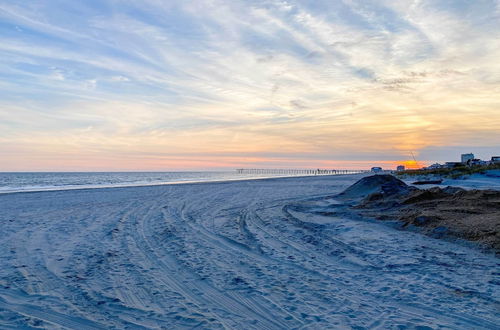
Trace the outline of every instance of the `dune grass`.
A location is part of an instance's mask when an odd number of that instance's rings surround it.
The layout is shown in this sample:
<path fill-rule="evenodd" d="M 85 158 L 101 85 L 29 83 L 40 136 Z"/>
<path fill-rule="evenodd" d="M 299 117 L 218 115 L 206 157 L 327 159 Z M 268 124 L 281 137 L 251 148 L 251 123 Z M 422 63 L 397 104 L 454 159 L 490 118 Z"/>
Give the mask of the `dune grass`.
<path fill-rule="evenodd" d="M 475 166 L 471 167 L 467 166 L 462 166 L 451 168 L 425 169 L 412 170 L 408 170 L 402 171 L 397 173 L 398 176 L 416 176 L 431 175 L 445 177 L 455 179 L 464 176 L 473 175 L 471 174 L 479 173 L 483 174 L 490 170 L 500 169 L 500 164 L 492 164 L 484 166 Z"/>

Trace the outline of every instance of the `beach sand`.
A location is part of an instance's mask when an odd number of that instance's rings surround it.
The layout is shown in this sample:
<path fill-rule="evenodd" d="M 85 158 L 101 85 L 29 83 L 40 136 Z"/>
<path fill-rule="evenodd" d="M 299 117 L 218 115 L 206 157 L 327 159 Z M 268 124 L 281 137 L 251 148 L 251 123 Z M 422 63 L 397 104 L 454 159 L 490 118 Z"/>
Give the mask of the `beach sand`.
<path fill-rule="evenodd" d="M 339 202 L 334 196 L 362 177 L 362 175 L 272 179 L 230 182 L 5 194 L 0 197 L 0 328 L 32 327 L 97 329 L 102 328 L 237 328 L 241 329 L 346 328 L 432 328 L 495 329 L 500 322 L 498 258 L 466 244 L 435 239 L 415 232 L 399 230 L 396 224 L 358 218 L 332 216 Z"/>

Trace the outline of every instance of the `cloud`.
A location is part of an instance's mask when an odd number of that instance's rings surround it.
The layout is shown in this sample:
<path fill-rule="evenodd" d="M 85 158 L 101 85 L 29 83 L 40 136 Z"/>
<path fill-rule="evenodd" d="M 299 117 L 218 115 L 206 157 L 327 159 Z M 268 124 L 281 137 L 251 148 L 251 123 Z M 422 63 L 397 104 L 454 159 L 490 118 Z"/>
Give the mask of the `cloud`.
<path fill-rule="evenodd" d="M 305 155 L 313 160 L 374 158 L 404 157 L 409 149 L 417 152 L 433 146 L 478 145 L 499 141 L 497 130 L 500 120 L 498 93 L 500 81 L 500 41 L 494 34 L 500 27 L 497 1 L 486 1 L 464 8 L 427 1 L 318 1 L 313 3 L 298 1 L 223 1 L 169 2 L 149 0 L 137 2 L 104 1 L 102 6 L 82 1 L 75 2 L 71 7 L 52 4 L 0 2 L 0 16 L 4 22 L 0 36 L 0 109 L 0 144 L 23 146 L 33 152 L 52 150 L 63 158 L 68 142 L 82 152 L 92 150 L 96 161 L 112 149 L 122 156 L 127 153 L 138 155 L 145 149 L 159 157 L 165 153 L 192 159 L 197 154 L 243 158 L 244 153 L 255 154 L 265 164 L 266 155 L 280 154 L 283 159 L 301 159 Z"/>
<path fill-rule="evenodd" d="M 111 81 L 116 82 L 126 82 L 130 81 L 130 79 L 124 76 L 119 75 L 117 76 L 112 76 L 110 79 Z"/>

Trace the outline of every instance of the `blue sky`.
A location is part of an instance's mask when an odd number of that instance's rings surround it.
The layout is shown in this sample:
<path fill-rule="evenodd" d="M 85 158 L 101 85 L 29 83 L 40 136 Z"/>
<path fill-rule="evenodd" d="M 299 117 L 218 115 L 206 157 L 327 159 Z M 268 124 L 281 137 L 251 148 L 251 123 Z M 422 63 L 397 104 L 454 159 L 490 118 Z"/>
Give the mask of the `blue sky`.
<path fill-rule="evenodd" d="M 365 167 L 378 162 L 388 165 L 408 158 L 413 151 L 419 160 L 430 162 L 458 159 L 459 153 L 472 151 L 484 158 L 500 152 L 500 1 L 494 1 L 171 1 L 52 1 L 0 1 L 0 170 L 139 170 L 228 168 L 244 166 L 281 167 Z"/>

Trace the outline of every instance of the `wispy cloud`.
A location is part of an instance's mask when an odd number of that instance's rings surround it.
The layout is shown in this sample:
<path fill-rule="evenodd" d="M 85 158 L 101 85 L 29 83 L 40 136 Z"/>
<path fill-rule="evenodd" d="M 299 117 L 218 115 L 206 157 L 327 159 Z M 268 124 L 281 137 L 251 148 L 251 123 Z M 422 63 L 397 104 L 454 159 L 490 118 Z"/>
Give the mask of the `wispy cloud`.
<path fill-rule="evenodd" d="M 456 152 L 455 146 L 500 146 L 500 101 L 498 97 L 500 89 L 500 13 L 498 1 L 439 3 L 431 1 L 256 1 L 252 2 L 219 0 L 187 2 L 143 1 L 77 1 L 70 4 L 28 1 L 20 3 L 0 0 L 0 149 L 9 159 L 0 170 L 25 169 L 28 155 L 47 168 L 59 166 L 67 156 L 69 167 L 79 167 L 93 163 L 104 168 L 113 168 L 106 159 L 112 156 L 140 169 L 179 167 L 183 158 L 188 167 L 223 166 L 241 165 L 251 157 L 262 165 L 303 164 L 304 156 L 315 163 L 346 160 L 402 159 L 411 150 L 430 160 L 436 155 L 425 151 L 434 148 Z M 148 150 L 147 163 L 137 165 L 142 156 Z"/>

